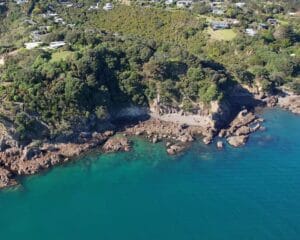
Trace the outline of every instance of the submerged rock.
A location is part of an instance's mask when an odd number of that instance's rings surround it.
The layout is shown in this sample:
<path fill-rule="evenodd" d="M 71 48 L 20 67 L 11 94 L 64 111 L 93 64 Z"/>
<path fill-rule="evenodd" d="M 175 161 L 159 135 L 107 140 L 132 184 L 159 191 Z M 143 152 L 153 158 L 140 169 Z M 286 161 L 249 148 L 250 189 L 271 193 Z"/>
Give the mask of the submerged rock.
<path fill-rule="evenodd" d="M 211 143 L 213 139 L 211 138 L 213 137 L 208 136 L 206 137 L 204 137 L 203 140 L 204 144 L 208 145 L 209 144 Z"/>
<path fill-rule="evenodd" d="M 261 127 L 261 126 L 258 122 L 256 125 L 251 128 L 251 132 L 255 132 L 259 130 Z"/>
<path fill-rule="evenodd" d="M 195 139 L 189 134 L 185 134 L 187 135 L 180 136 L 178 139 L 179 141 L 184 143 L 191 142 Z"/>
<path fill-rule="evenodd" d="M 142 134 L 142 132 L 140 131 L 138 131 L 134 134 L 137 136 L 143 135 Z"/>
<path fill-rule="evenodd" d="M 226 133 L 226 130 L 225 129 L 221 129 L 218 135 L 221 139 L 222 138 L 225 137 Z"/>
<path fill-rule="evenodd" d="M 221 149 L 224 148 L 224 143 L 222 141 L 218 141 L 217 144 L 217 148 Z"/>
<path fill-rule="evenodd" d="M 167 149 L 167 153 L 171 155 L 174 155 L 179 153 L 183 151 L 184 149 L 184 147 L 180 145 L 176 144 L 173 145 L 172 145 Z"/>
<path fill-rule="evenodd" d="M 159 140 L 157 136 L 154 136 L 152 139 L 152 143 L 154 143 L 154 144 L 158 142 Z"/>

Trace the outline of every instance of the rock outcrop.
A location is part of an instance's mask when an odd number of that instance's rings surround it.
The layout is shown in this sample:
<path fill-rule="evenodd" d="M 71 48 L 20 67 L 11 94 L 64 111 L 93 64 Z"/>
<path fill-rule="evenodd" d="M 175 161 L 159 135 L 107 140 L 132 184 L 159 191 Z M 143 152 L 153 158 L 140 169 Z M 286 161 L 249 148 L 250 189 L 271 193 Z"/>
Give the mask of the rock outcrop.
<path fill-rule="evenodd" d="M 246 142 L 248 138 L 248 135 L 243 135 L 239 136 L 232 136 L 227 138 L 228 143 L 232 146 L 237 147 L 241 147 L 239 146 L 245 145 Z"/>
<path fill-rule="evenodd" d="M 279 106 L 292 112 L 296 114 L 300 114 L 300 95 L 291 94 L 284 97 L 280 97 L 278 100 L 278 106 Z"/>
<path fill-rule="evenodd" d="M 173 144 L 175 145 L 172 145 L 167 148 L 167 152 L 169 155 L 173 155 L 177 154 L 181 152 L 185 149 L 185 147 L 178 144 Z"/>
<path fill-rule="evenodd" d="M 197 126 L 190 126 L 186 124 L 180 124 L 172 122 L 168 122 L 157 119 L 149 119 L 149 120 L 141 122 L 139 124 L 129 127 L 125 130 L 126 134 L 134 136 L 143 136 L 147 138 L 152 143 L 156 143 L 163 140 L 167 141 L 166 145 L 168 154 L 173 155 L 182 151 L 185 147 L 185 146 L 194 141 L 196 135 L 203 135 L 207 133 L 207 129 L 202 128 Z"/>
<path fill-rule="evenodd" d="M 53 143 L 49 142 L 41 143 L 35 147 L 35 144 L 30 144 L 25 147 L 11 146 L 6 146 L 4 151 L 0 151 L 0 188 L 11 186 L 17 184 L 16 180 L 14 180 L 14 176 L 19 175 L 30 175 L 35 174 L 45 169 L 47 169 L 55 165 L 65 162 L 102 144 L 114 133 L 110 131 L 102 133 L 95 133 L 91 134 L 81 133 L 73 142 L 59 143 Z"/>
<path fill-rule="evenodd" d="M 12 173 L 9 171 L 5 169 L 0 167 L 0 189 L 2 188 L 16 185 L 17 183 L 12 177 Z"/>
<path fill-rule="evenodd" d="M 121 136 L 116 136 L 112 138 L 111 138 L 107 141 L 106 142 L 102 148 L 104 152 L 109 152 L 126 151 L 130 151 L 131 145 L 130 147 L 130 142 L 127 137 Z"/>
<path fill-rule="evenodd" d="M 250 134 L 260 129 L 260 123 L 262 120 L 258 118 L 255 114 L 245 109 L 240 112 L 237 116 L 231 123 L 229 126 L 229 128 L 220 130 L 219 134 L 219 137 L 226 137 L 228 143 L 234 147 L 238 147 L 244 145 L 247 141 L 249 137 Z"/>
<path fill-rule="evenodd" d="M 266 102 L 268 107 L 276 107 L 278 103 L 278 96 L 271 96 L 266 98 Z"/>

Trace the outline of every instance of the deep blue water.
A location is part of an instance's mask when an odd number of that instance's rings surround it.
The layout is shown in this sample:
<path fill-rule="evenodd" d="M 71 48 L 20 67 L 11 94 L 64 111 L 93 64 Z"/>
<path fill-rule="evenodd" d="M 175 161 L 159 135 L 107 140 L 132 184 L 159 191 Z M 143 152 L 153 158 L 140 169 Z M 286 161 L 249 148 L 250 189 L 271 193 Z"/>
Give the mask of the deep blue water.
<path fill-rule="evenodd" d="M 214 146 L 205 146 L 197 141 L 186 153 L 176 157 L 167 156 L 162 144 L 153 145 L 141 140 L 135 141 L 135 149 L 131 152 L 86 157 L 76 162 L 56 168 L 43 175 L 30 177 L 23 180 L 23 186 L 16 190 L 7 190 L 0 192 L 0 233 L 1 239 L 15 240 L 56 239 L 150 240 L 168 239 L 173 240 L 278 240 L 300 240 L 300 117 L 281 110 L 270 110 L 262 114 L 266 120 L 267 131 L 253 134 L 247 146 L 239 149 L 227 147 L 221 151 Z"/>

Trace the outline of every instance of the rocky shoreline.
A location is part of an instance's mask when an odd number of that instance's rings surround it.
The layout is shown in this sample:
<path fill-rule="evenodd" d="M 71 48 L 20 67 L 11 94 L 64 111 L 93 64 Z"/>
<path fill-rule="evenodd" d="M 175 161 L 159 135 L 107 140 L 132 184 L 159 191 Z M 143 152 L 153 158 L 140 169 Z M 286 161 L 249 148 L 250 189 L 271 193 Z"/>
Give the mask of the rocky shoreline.
<path fill-rule="evenodd" d="M 131 151 L 131 143 L 128 137 L 133 136 L 139 136 L 144 137 L 154 144 L 161 141 L 165 143 L 167 154 L 174 155 L 180 153 L 188 147 L 197 137 L 201 137 L 204 144 L 211 144 L 215 138 L 217 148 L 221 149 L 225 146 L 225 142 L 234 147 L 239 147 L 245 145 L 251 133 L 265 129 L 262 125 L 263 119 L 259 118 L 254 112 L 243 108 L 226 128 L 219 129 L 207 124 L 195 126 L 171 121 L 165 121 L 160 118 L 151 118 L 147 120 L 139 121 L 138 123 L 126 126 L 116 131 L 94 132 L 95 133 L 81 132 L 75 140 L 67 142 L 54 142 L 32 143 L 24 147 L 13 145 L 2 139 L 0 143 L 0 188 L 14 186 L 18 184 L 16 177 L 20 176 L 36 174 L 44 170 L 69 161 L 77 157 L 94 149 L 100 149 L 104 152 Z M 290 95 L 286 97 L 270 98 L 268 106 L 278 106 L 289 110 L 295 113 L 300 113 L 300 96 L 296 95 Z"/>
<path fill-rule="evenodd" d="M 294 95 L 293 94 L 283 97 L 279 97 L 278 100 L 278 106 L 282 108 L 290 111 L 296 114 L 300 114 L 300 96 L 298 95 Z"/>
<path fill-rule="evenodd" d="M 103 133 L 92 133 L 94 134 L 84 133 L 80 134 L 75 142 L 61 143 L 56 143 L 46 142 L 38 145 L 32 144 L 25 147 L 10 146 L 3 140 L 1 141 L 2 149 L 0 153 L 0 188 L 17 185 L 16 176 L 31 175 L 38 173 L 53 166 L 67 162 L 76 157 L 105 143 L 115 133 L 112 131 L 107 131 Z"/>
<path fill-rule="evenodd" d="M 135 136 L 143 136 L 152 143 L 156 143 L 160 141 L 164 141 L 168 153 L 172 155 L 179 153 L 198 137 L 202 137 L 204 144 L 210 144 L 217 135 L 220 140 L 217 143 L 218 148 L 221 148 L 225 145 L 221 139 L 225 139 L 231 146 L 238 147 L 244 145 L 248 139 L 250 134 L 259 130 L 263 130 L 265 128 L 260 124 L 264 121 L 253 113 L 248 111 L 245 109 L 240 112 L 237 116 L 230 124 L 228 128 L 219 130 L 211 128 L 205 128 L 198 126 L 191 126 L 184 124 L 179 124 L 172 122 L 168 122 L 157 119 L 151 119 L 140 123 L 132 127 L 127 128 L 125 131 L 126 135 Z"/>

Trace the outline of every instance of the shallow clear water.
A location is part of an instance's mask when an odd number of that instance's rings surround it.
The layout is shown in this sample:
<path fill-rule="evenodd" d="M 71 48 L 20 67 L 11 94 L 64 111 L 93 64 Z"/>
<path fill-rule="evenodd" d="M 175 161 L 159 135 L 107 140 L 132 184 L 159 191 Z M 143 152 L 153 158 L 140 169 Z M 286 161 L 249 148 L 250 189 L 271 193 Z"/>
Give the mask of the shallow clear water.
<path fill-rule="evenodd" d="M 113 240 L 126 239 L 131 240 L 178 239 L 233 240 L 237 239 L 248 240 L 298 240 L 300 235 L 300 117 L 280 110 L 271 110 L 263 113 L 268 131 L 252 135 L 249 143 L 245 148 L 234 149 L 227 146 L 221 152 L 214 146 L 205 146 L 198 142 L 193 145 L 190 150 L 177 157 L 168 157 L 162 145 L 158 144 L 154 145 L 140 140 L 135 141 L 134 152 L 85 157 L 77 162 L 56 168 L 42 176 L 35 176 L 24 179 L 22 189 L 0 191 L 0 239 L 46 239 L 96 239 Z"/>

